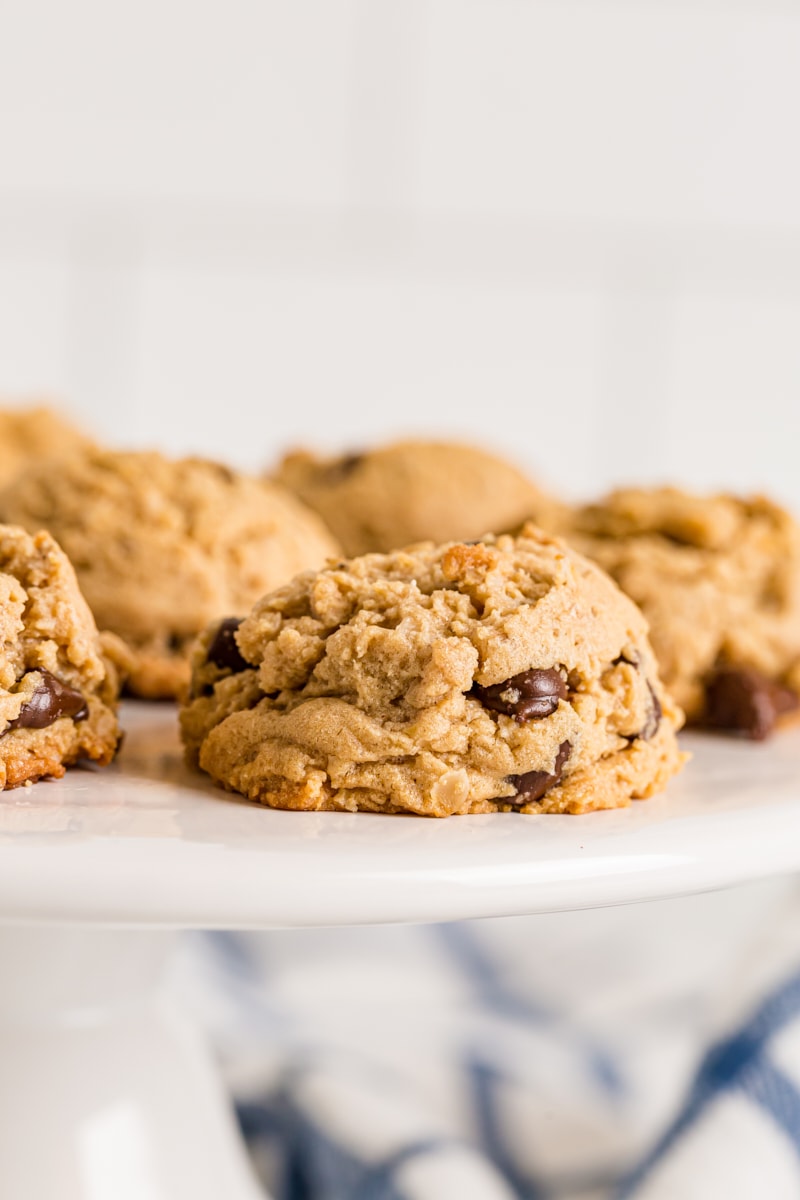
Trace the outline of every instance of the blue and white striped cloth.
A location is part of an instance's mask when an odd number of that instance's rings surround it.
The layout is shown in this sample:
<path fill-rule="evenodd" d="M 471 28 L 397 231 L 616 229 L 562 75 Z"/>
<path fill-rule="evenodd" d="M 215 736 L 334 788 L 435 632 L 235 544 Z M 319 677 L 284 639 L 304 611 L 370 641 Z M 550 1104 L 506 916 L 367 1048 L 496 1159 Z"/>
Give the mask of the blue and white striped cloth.
<path fill-rule="evenodd" d="M 254 1157 L 275 1200 L 731 1200 L 800 1198 L 800 884 L 783 880 L 726 893 L 622 909 L 432 927 L 370 928 L 261 935 L 203 935 L 191 943 L 178 982 L 216 1038 Z"/>

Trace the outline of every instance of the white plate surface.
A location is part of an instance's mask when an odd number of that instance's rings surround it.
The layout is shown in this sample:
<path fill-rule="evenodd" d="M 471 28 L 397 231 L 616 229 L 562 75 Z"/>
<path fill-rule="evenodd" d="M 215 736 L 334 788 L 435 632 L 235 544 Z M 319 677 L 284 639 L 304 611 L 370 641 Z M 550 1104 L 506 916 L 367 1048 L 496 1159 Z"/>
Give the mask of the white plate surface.
<path fill-rule="evenodd" d="M 553 911 L 631 902 L 708 890 L 800 869 L 800 729 L 787 731 L 765 746 L 697 735 L 683 739 L 695 758 L 664 795 L 626 809 L 577 817 L 495 815 L 435 820 L 355 814 L 273 812 L 233 799 L 183 768 L 172 707 L 126 704 L 122 714 L 128 737 L 118 763 L 106 771 L 72 770 L 64 780 L 6 793 L 0 799 L 0 920 L 203 927 L 278 927 L 450 919 Z"/>

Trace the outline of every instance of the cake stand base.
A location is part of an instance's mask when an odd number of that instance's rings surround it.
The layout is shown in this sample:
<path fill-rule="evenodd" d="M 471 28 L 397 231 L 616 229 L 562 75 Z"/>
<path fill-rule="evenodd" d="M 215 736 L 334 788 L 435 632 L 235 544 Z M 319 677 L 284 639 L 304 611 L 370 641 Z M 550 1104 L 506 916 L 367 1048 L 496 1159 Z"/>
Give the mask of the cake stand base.
<path fill-rule="evenodd" d="M 171 934 L 28 927 L 0 929 L 0 1197 L 28 1200 L 265 1200 L 251 1172 L 231 1111 L 203 1042 L 162 994 L 161 978 L 174 938 Z"/>

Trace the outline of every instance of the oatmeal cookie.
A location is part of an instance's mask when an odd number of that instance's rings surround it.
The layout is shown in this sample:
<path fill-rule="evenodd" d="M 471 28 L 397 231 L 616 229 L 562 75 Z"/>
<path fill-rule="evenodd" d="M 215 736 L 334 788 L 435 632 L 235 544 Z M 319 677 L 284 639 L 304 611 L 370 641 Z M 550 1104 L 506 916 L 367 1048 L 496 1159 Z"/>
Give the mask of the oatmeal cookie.
<path fill-rule="evenodd" d="M 478 448 L 454 443 L 407 441 L 388 445 L 368 452 L 324 459 L 301 451 L 286 456 L 275 476 L 323 518 L 348 555 L 387 552 L 424 540 L 439 542 L 477 538 L 484 534 L 507 532 L 530 518 L 540 518 L 542 511 L 551 501 L 513 465 Z"/>
<path fill-rule="evenodd" d="M 49 534 L 42 532 L 32 536 L 20 528 L 0 525 L 0 790 L 48 776 L 60 777 L 68 766 L 83 758 L 105 765 L 113 759 L 120 737 L 115 713 L 119 684 L 117 671 L 109 658 L 67 558 Z"/>
<path fill-rule="evenodd" d="M 764 497 L 696 496 L 671 488 L 618 490 L 601 502 L 574 510 L 564 531 L 577 548 L 600 564 L 644 611 L 664 683 L 693 723 L 758 739 L 767 737 L 783 714 L 798 708 L 800 689 L 800 527 L 789 513 Z"/>
<path fill-rule="evenodd" d="M 519 536 L 488 537 L 479 544 L 420 545 L 388 555 L 369 555 L 307 573 L 259 601 L 246 619 L 215 622 L 194 649 L 192 689 L 180 715 L 187 758 L 225 786 L 261 803 L 277 808 L 359 810 L 439 816 L 488 812 L 573 813 L 624 805 L 661 789 L 682 762 L 675 735 L 682 716 L 661 686 L 642 615 L 601 570 L 561 542 L 528 525 Z"/>
<path fill-rule="evenodd" d="M 287 581 L 299 571 L 320 565 L 339 549 L 319 518 L 280 486 L 242 475 L 215 463 L 194 459 L 174 461 L 155 453 L 94 451 L 59 463 L 40 461 L 0 493 L 1 517 L 32 530 L 47 528 L 57 539 L 75 566 L 80 585 L 99 625 L 119 635 L 131 651 L 132 665 L 129 686 L 134 695 L 150 698 L 175 696 L 189 679 L 188 655 L 193 638 L 218 614 L 248 608 L 259 596 Z"/>

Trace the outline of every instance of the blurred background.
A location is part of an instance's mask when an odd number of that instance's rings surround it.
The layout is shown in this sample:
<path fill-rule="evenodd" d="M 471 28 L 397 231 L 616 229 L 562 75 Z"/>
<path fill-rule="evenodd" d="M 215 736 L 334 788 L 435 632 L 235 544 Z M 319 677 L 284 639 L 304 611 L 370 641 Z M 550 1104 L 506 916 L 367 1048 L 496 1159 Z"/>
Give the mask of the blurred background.
<path fill-rule="evenodd" d="M 62 396 L 76 415 L 112 441 L 223 455 L 254 468 L 289 443 L 349 448 L 405 431 L 458 433 L 506 451 L 569 494 L 591 492 L 621 480 L 675 479 L 699 487 L 765 488 L 800 506 L 795 448 L 800 430 L 800 160 L 793 134 L 800 105 L 800 9 L 786 0 L 603 0 L 227 0 L 141 0 L 135 5 L 0 1 L 0 385 L 8 396 L 34 392 Z"/>

